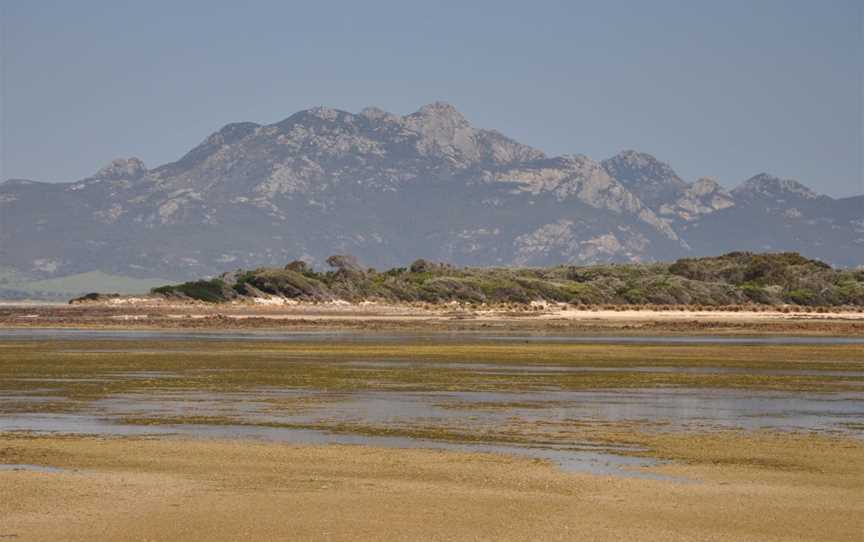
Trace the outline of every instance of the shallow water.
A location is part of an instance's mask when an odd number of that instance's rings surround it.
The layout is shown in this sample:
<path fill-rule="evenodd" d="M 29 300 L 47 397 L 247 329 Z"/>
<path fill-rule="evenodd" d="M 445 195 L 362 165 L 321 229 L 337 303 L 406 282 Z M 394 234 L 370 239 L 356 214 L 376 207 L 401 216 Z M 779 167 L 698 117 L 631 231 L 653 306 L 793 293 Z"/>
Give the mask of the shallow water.
<path fill-rule="evenodd" d="M 563 374 L 605 372 L 632 373 L 679 373 L 702 374 L 738 374 L 744 372 L 748 374 L 784 376 L 826 376 L 849 377 L 864 377 L 864 371 L 799 370 L 790 370 L 749 368 L 745 369 L 733 367 L 686 367 L 664 366 L 618 366 L 614 367 L 546 365 L 502 365 L 491 363 L 425 362 L 413 364 L 418 368 L 458 368 L 493 374 L 525 375 L 538 374 Z M 347 362 L 348 366 L 378 368 L 395 368 L 404 367 L 412 362 L 387 360 L 389 361 L 355 361 Z"/>
<path fill-rule="evenodd" d="M 864 344 L 864 337 L 776 336 L 735 337 L 704 335 L 670 336 L 565 336 L 557 335 L 479 334 L 475 332 L 463 332 L 437 333 L 433 335 L 414 333 L 384 334 L 372 332 L 338 331 L 238 331 L 231 330 L 209 331 L 134 330 L 101 330 L 66 328 L 61 329 L 43 328 L 28 328 L 24 329 L 0 329 L 0 340 L 36 340 L 48 338 L 61 340 L 154 340 L 158 341 L 181 340 L 209 340 L 302 341 L 388 342 L 419 341 L 441 342 L 470 340 L 516 342 L 627 344 L 688 344 L 823 345 Z"/>
<path fill-rule="evenodd" d="M 156 435 L 165 437 L 180 436 L 202 438 L 252 439 L 310 445 L 338 444 L 343 445 L 367 445 L 391 448 L 416 448 L 449 450 L 477 453 L 501 453 L 551 461 L 566 471 L 658 479 L 671 479 L 666 476 L 636 469 L 654 466 L 662 463 L 654 459 L 628 456 L 576 447 L 540 447 L 479 443 L 460 443 L 407 437 L 377 436 L 336 432 L 318 429 L 295 429 L 260 426 L 179 424 L 160 426 L 139 426 L 119 424 L 90 416 L 59 414 L 27 414 L 0 418 L 0 432 L 19 432 L 130 436 Z M 15 465 L 0 465 L 0 470 L 37 470 L 43 472 L 59 472 L 63 470 L 46 467 Z"/>
<path fill-rule="evenodd" d="M 28 413 L 0 417 L 0 431 L 23 431 L 113 435 L 182 435 L 199 437 L 252 438 L 307 444 L 363 444 L 388 447 L 419 447 L 481 452 L 501 452 L 554 461 L 564 469 L 603 474 L 648 475 L 644 472 L 625 469 L 655 465 L 651 460 L 616 454 L 616 447 L 576 441 L 540 441 L 536 443 L 456 442 L 400 436 L 380 436 L 326 430 L 327 426 L 338 427 L 353 423 L 377 427 L 457 427 L 469 433 L 516 423 L 531 427 L 538 422 L 554 428 L 566 428 L 570 422 L 628 422 L 656 425 L 657 430 L 743 428 L 841 432 L 864 439 L 864 429 L 854 424 L 864 419 L 864 393 L 818 394 L 691 389 L 662 389 L 513 393 L 491 392 L 405 393 L 389 391 L 334 394 L 304 390 L 259 389 L 247 392 L 213 393 L 195 391 L 124 394 L 93 402 L 82 414 Z M 135 425 L 123 423 L 123 417 L 220 417 L 220 424 Z M 315 425 L 316 429 L 266 426 L 254 424 Z M 277 400 L 298 401 L 299 407 L 279 408 Z"/>
<path fill-rule="evenodd" d="M 846 428 L 846 423 L 864 420 L 864 394 L 855 392 L 824 394 L 789 392 L 756 392 L 752 390 L 684 389 L 646 389 L 591 391 L 499 392 L 404 392 L 386 391 L 329 393 L 294 390 L 260 389 L 256 391 L 218 394 L 202 392 L 151 394 L 127 394 L 97 401 L 92 406 L 93 411 L 109 418 L 129 416 L 229 416 L 238 421 L 258 423 L 307 424 L 335 424 L 358 423 L 380 425 L 392 424 L 409 427 L 420 424 L 447 426 L 499 425 L 510 421 L 537 422 L 600 421 L 649 423 L 675 429 L 699 428 L 758 429 L 776 429 L 810 431 L 844 431 L 864 438 L 864 431 Z M 280 409 L 278 399 L 309 400 Z"/>
<path fill-rule="evenodd" d="M 552 388 L 542 391 L 450 391 L 408 392 L 396 390 L 334 392 L 314 389 L 255 387 L 227 392 L 167 388 L 168 383 L 183 376 L 166 370 L 107 371 L 85 376 L 10 376 L 7 382 L 38 383 L 38 388 L 0 390 L 0 430 L 112 435 L 150 435 L 264 439 L 306 444 L 365 444 L 390 447 L 417 447 L 514 454 L 554 461 L 566 469 L 603 474 L 650 475 L 630 468 L 656 465 L 652 460 L 621 455 L 632 450 L 622 446 L 584 442 L 585 428 L 607 424 L 629 424 L 658 431 L 731 429 L 833 432 L 864 439 L 864 391 L 817 393 L 700 388 L 647 388 L 569 391 Z M 0 340 L 74 340 L 117 339 L 119 348 L 97 352 L 108 354 L 135 352 L 174 353 L 171 340 L 387 341 L 498 341 L 679 344 L 864 344 L 864 338 L 763 337 L 748 339 L 721 337 L 539 337 L 450 334 L 443 336 L 385 335 L 354 333 L 102 331 L 96 330 L 0 330 Z M 608 372 L 649 374 L 677 372 L 708 375 L 733 373 L 768 376 L 862 378 L 864 371 L 806 370 L 664 365 L 662 359 L 649 366 L 572 366 L 545 364 L 532 365 L 401 360 L 352 360 L 348 358 L 319 361 L 363 369 L 457 369 L 480 375 L 518 379 L 535 375 Z M 141 380 L 156 384 L 145 392 L 115 393 L 99 399 L 74 401 L 62 395 L 62 385 Z M 426 437 L 438 430 L 458 435 L 499 435 L 484 442 Z M 62 412 L 39 412 L 42 405 L 59 402 L 74 405 Z M 188 371 L 201 374 L 241 369 L 199 367 Z M 161 418 L 168 420 L 165 425 L 136 424 Z M 122 340 L 137 341 L 127 350 Z M 499 438 L 510 433 L 523 438 Z M 290 352 L 279 356 L 293 361 Z"/>

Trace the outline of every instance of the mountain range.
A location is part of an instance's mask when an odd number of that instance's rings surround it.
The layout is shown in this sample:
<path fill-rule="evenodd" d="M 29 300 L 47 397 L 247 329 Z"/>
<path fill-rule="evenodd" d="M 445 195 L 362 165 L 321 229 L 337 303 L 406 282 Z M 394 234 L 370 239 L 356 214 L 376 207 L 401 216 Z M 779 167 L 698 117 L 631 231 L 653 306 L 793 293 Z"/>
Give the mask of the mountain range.
<path fill-rule="evenodd" d="M 687 183 L 668 165 L 645 153 L 628 150 L 601 162 L 582 155 L 551 156 L 495 131 L 473 127 L 451 104 L 433 103 L 402 117 L 373 107 L 354 113 L 322 107 L 301 111 L 275 124 L 237 123 L 226 125 L 177 161 L 150 169 L 138 158 L 117 159 L 83 180 L 55 183 L 13 179 L 0 183 L 0 268 L 8 275 L 42 280 L 96 271 L 114 276 L 177 279 L 211 275 L 226 270 L 281 264 L 298 258 L 317 266 L 334 253 L 354 254 L 371 267 L 401 266 L 419 257 L 469 266 L 526 266 L 667 260 L 737 251 L 796 251 L 841 267 L 864 265 L 864 196 L 836 199 L 816 193 L 800 183 L 761 173 L 728 190 L 711 177 Z"/>

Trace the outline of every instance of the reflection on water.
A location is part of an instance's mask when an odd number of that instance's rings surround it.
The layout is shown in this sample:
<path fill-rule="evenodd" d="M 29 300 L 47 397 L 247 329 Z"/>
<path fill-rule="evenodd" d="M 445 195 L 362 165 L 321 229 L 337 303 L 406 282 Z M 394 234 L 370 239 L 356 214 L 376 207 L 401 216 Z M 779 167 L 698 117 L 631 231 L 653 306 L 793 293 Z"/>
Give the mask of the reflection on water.
<path fill-rule="evenodd" d="M 629 469 L 654 466 L 660 462 L 649 458 L 634 457 L 576 447 L 540 447 L 479 443 L 459 443 L 406 437 L 374 436 L 313 429 L 297 429 L 242 425 L 215 425 L 181 424 L 161 426 L 137 426 L 120 424 L 90 416 L 59 414 L 27 414 L 0 418 L 0 431 L 55 432 L 69 434 L 140 436 L 144 435 L 179 436 L 206 438 L 258 439 L 299 444 L 312 444 L 369 445 L 383 447 L 440 449 L 479 453 L 499 453 L 515 455 L 554 462 L 564 470 L 574 472 L 587 472 L 600 475 L 620 475 L 658 479 L 669 479 L 669 477 L 654 473 Z M 31 466 L 27 470 L 41 470 L 45 472 L 56 472 L 61 470 L 48 467 Z M 24 470 L 22 465 L 0 466 L 0 470 Z"/>
<path fill-rule="evenodd" d="M 593 391 L 495 392 L 416 392 L 370 391 L 346 393 L 331 393 L 294 390 L 261 389 L 256 391 L 218 394 L 194 391 L 154 394 L 127 394 L 93 402 L 94 411 L 110 418 L 142 416 L 228 416 L 248 422 L 298 424 L 331 423 L 396 424 L 407 427 L 420 423 L 444 426 L 481 424 L 500 425 L 512 420 L 528 422 L 604 421 L 661 424 L 677 429 L 700 427 L 818 431 L 830 430 L 856 432 L 845 425 L 849 422 L 864 420 L 864 396 L 856 392 L 828 394 L 700 389 L 648 389 Z M 283 410 L 273 406 L 282 398 L 292 398 L 290 406 Z"/>
<path fill-rule="evenodd" d="M 780 392 L 725 389 L 619 389 L 580 391 L 485 392 L 481 391 L 411 392 L 393 390 L 328 392 L 323 390 L 267 387 L 225 392 L 162 388 L 160 381 L 177 383 L 178 373 L 159 371 L 116 371 L 84 376 L 52 377 L 30 376 L 7 379 L 11 386 L 0 395 L 0 431 L 25 431 L 112 435 L 175 435 L 265 439 L 308 444 L 370 444 L 378 446 L 440 448 L 479 452 L 503 452 L 554 461 L 567 469 L 604 474 L 630 472 L 621 469 L 654 465 L 651 460 L 625 456 L 626 447 L 586 442 L 586 428 L 605 423 L 637 424 L 658 431 L 688 429 L 768 429 L 839 432 L 864 439 L 864 391 L 833 393 Z M 465 335 L 426 337 L 353 333 L 103 331 L 99 330 L 0 330 L 0 339 L 138 340 L 134 347 L 100 352 L 172 352 L 170 340 L 393 341 L 465 340 Z M 479 374 L 517 378 L 553 374 L 612 372 L 647 374 L 677 372 L 700 374 L 745 373 L 754 375 L 795 376 L 863 377 L 864 371 L 840 371 L 698 367 L 645 366 L 631 367 L 419 362 L 408 360 L 328 361 L 362 369 L 463 369 Z M 607 343 L 864 344 L 864 339 L 791 337 L 745 339 L 721 337 L 540 337 L 476 335 L 472 338 L 488 341 L 525 341 Z M 147 392 L 117 393 L 94 400 L 80 399 L 62 413 L 46 412 L 53 403 L 73 404 L 51 385 L 111 382 L 118 380 L 156 382 Z M 433 438 L 417 428 L 449 430 L 449 438 Z M 133 420 L 167 418 L 169 425 L 136 425 Z M 457 436 L 498 435 L 483 442 Z M 38 388 L 14 389 L 15 383 L 37 383 Z M 231 371 L 235 369 L 198 367 L 189 371 Z M 499 438 L 509 432 L 522 438 Z M 359 427 L 386 431 L 357 431 Z"/>
<path fill-rule="evenodd" d="M 554 461 L 564 468 L 601 474 L 622 473 L 621 468 L 652 465 L 650 460 L 618 455 L 614 446 L 563 440 L 528 443 L 497 443 L 451 442 L 433 439 L 357 434 L 326 430 L 352 424 L 379 427 L 411 428 L 416 426 L 449 428 L 456 427 L 468 434 L 515 423 L 560 428 L 574 422 L 637 422 L 643 424 L 660 424 L 660 430 L 695 428 L 724 428 L 838 431 L 864 438 L 864 427 L 856 423 L 864 419 L 864 397 L 861 393 L 813 394 L 693 389 L 649 389 L 594 391 L 558 391 L 523 393 L 500 392 L 405 392 L 384 391 L 341 393 L 265 388 L 247 392 L 215 393 L 192 391 L 121 394 L 92 402 L 82 413 L 66 414 L 27 413 L 0 417 L 0 431 L 24 431 L 124 435 L 183 435 L 205 437 L 256 438 L 308 444 L 366 444 L 395 447 L 429 447 L 481 452 L 505 452 Z M 124 417 L 220 418 L 219 425 L 187 424 L 146 426 L 122 423 Z M 321 429 L 277 427 L 281 425 L 313 425 Z M 17 396 L 15 401 L 41 401 L 45 398 Z"/>
<path fill-rule="evenodd" d="M 498 334 L 478 334 L 474 332 L 459 332 L 437 333 L 433 335 L 412 333 L 385 334 L 374 332 L 342 331 L 248 331 L 222 330 L 218 331 L 126 330 L 115 330 L 27 328 L 23 329 L 0 329 L 0 340 L 40 340 L 44 339 L 73 340 L 207 340 L 238 341 L 242 340 L 309 341 L 379 342 L 428 341 L 433 342 L 462 341 L 466 339 L 487 341 L 518 342 L 627 344 L 708 344 L 823 345 L 864 344 L 864 337 L 759 336 L 749 337 L 737 337 L 704 335 L 670 336 L 582 336 Z"/>

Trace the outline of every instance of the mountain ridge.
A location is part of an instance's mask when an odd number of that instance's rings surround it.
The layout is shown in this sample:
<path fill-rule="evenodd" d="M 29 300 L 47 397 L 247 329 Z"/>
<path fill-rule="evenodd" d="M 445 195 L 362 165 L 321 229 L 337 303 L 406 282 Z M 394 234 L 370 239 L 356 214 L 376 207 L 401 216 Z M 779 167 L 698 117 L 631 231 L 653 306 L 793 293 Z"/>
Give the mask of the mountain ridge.
<path fill-rule="evenodd" d="M 661 260 L 736 250 L 797 250 L 840 266 L 864 264 L 864 215 L 855 198 L 836 199 L 819 195 L 798 182 L 760 174 L 729 190 L 709 178 L 686 183 L 669 165 L 646 153 L 628 150 L 601 161 L 577 154 L 553 157 L 498 132 L 474 127 L 454 106 L 437 101 L 403 117 L 372 107 L 355 113 L 324 107 L 303 110 L 272 124 L 240 122 L 225 125 L 175 161 L 149 169 L 138 157 L 114 159 L 87 178 L 63 184 L 11 179 L 0 184 L 0 264 L 41 279 L 95 270 L 121 275 L 189 278 L 219 267 L 255 267 L 299 258 L 320 263 L 333 252 L 351 252 L 378 266 L 403 264 L 421 256 L 467 265 L 539 265 Z M 766 233 L 743 237 L 737 233 L 742 223 Z"/>

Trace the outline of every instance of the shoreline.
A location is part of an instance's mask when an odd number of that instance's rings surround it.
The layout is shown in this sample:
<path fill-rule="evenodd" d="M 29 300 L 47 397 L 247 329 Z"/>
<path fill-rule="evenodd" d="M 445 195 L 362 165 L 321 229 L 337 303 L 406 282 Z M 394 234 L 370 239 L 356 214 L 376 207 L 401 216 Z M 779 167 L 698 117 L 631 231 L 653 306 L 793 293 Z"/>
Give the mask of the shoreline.
<path fill-rule="evenodd" d="M 529 307 L 475 308 L 454 306 L 426 307 L 378 304 L 327 304 L 259 305 L 186 303 L 127 304 L 105 303 L 66 305 L 0 305 L 0 329 L 69 328 L 118 330 L 190 330 L 321 330 L 455 332 L 501 332 L 560 333 L 576 335 L 609 334 L 634 335 L 775 335 L 864 336 L 864 312 L 853 311 L 817 312 L 793 312 L 786 310 L 733 310 L 579 309 L 568 306 L 550 305 Z"/>

